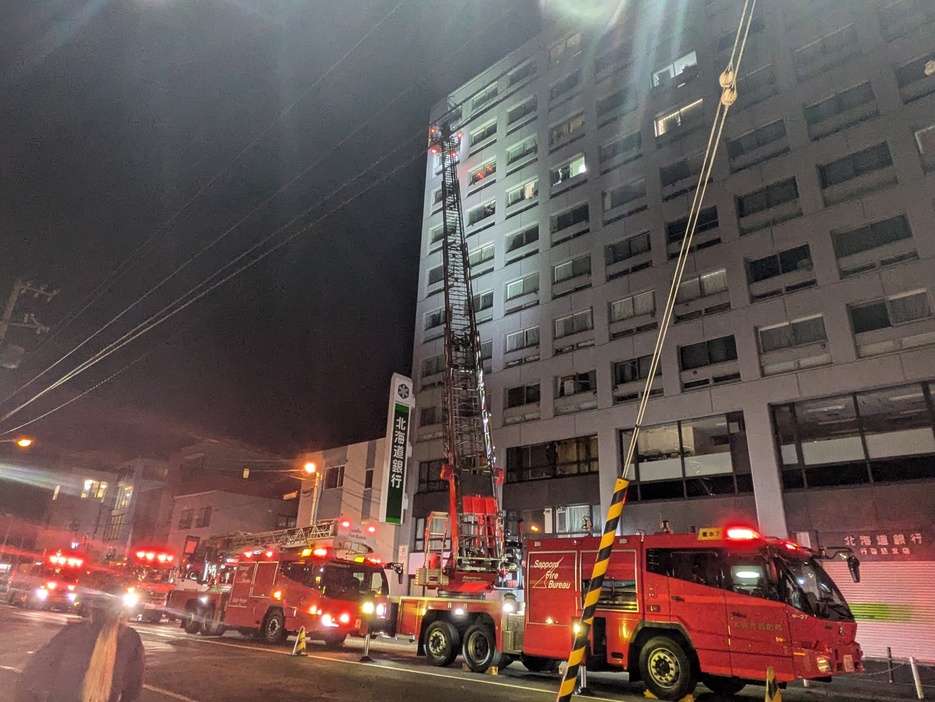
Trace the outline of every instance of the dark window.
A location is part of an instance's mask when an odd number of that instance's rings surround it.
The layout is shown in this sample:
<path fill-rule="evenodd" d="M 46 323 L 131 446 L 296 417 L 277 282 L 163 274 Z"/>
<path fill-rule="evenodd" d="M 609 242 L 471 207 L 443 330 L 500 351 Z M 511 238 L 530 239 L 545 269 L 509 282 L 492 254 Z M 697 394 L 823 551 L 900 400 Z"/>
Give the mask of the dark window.
<path fill-rule="evenodd" d="M 442 281 L 444 277 L 444 271 L 443 266 L 437 266 L 437 267 L 430 269 L 428 273 L 428 285 L 433 285 L 438 283 Z"/>
<path fill-rule="evenodd" d="M 540 444 L 506 448 L 506 482 L 518 482 L 576 475 L 598 473 L 598 448 L 597 435 L 575 438 Z"/>
<path fill-rule="evenodd" d="M 344 478 L 345 466 L 341 466 L 334 466 L 327 469 L 324 488 L 328 489 L 343 488 Z"/>
<path fill-rule="evenodd" d="M 567 94 L 580 84 L 581 80 L 581 71 L 576 71 L 550 86 L 549 101 L 554 101 Z"/>
<path fill-rule="evenodd" d="M 852 230 L 832 233 L 832 241 L 836 257 L 841 258 L 849 256 L 897 241 L 913 237 L 907 218 L 903 214 L 898 216 L 877 222 Z"/>
<path fill-rule="evenodd" d="M 810 269 L 812 265 L 809 244 L 799 246 L 748 262 L 748 279 L 751 284 L 780 275 L 803 269 Z"/>
<path fill-rule="evenodd" d="M 373 488 L 374 474 L 374 468 L 367 468 L 365 472 L 364 490 Z"/>
<path fill-rule="evenodd" d="M 193 520 L 194 513 L 194 509 L 185 509 L 180 512 L 180 516 L 178 524 L 178 529 L 187 529 L 191 528 Z"/>
<path fill-rule="evenodd" d="M 557 378 L 557 397 L 564 397 L 587 392 L 592 392 L 596 391 L 596 371 L 592 370 L 587 372 L 571 374 Z"/>
<path fill-rule="evenodd" d="M 667 186 L 689 177 L 691 173 L 687 159 L 683 159 L 660 169 L 660 181 L 663 186 Z"/>
<path fill-rule="evenodd" d="M 507 239 L 506 246 L 506 253 L 512 252 L 534 242 L 538 241 L 539 237 L 539 230 L 538 225 L 536 225 L 516 234 L 512 235 Z"/>
<path fill-rule="evenodd" d="M 509 86 L 512 86 L 535 74 L 537 69 L 535 61 L 529 61 L 509 74 L 508 79 Z"/>
<path fill-rule="evenodd" d="M 699 212 L 695 230 L 695 234 L 714 229 L 718 227 L 717 207 L 711 207 Z M 670 244 L 680 242 L 684 238 L 689 219 L 690 218 L 686 217 L 666 224 L 667 240 Z"/>
<path fill-rule="evenodd" d="M 682 370 L 689 370 L 725 362 L 737 360 L 737 350 L 734 336 L 730 335 L 716 339 L 706 341 L 695 344 L 679 347 L 680 364 Z"/>
<path fill-rule="evenodd" d="M 446 459 L 441 458 L 433 460 L 419 462 L 419 477 L 418 492 L 430 492 L 447 490 L 449 486 L 448 481 L 441 478 L 441 472 Z"/>
<path fill-rule="evenodd" d="M 683 551 L 671 549 L 648 549 L 647 554 L 647 570 L 652 573 L 665 576 L 692 583 L 714 587 L 723 587 L 723 556 L 717 549 L 705 550 L 695 549 Z"/>
<path fill-rule="evenodd" d="M 736 31 L 730 31 L 720 36 L 716 42 L 715 48 L 718 53 L 732 50 L 736 39 Z M 754 36 L 762 32 L 765 26 L 762 17 L 755 16 L 750 22 L 747 38 L 748 42 L 752 40 Z"/>
<path fill-rule="evenodd" d="M 601 164 L 606 162 L 621 154 L 636 153 L 640 152 L 641 148 L 641 132 L 637 131 L 630 134 L 610 142 L 600 147 L 599 152 L 599 160 Z"/>
<path fill-rule="evenodd" d="M 611 265 L 627 259 L 651 251 L 651 240 L 649 232 L 644 232 L 622 241 L 616 242 L 605 247 L 605 261 L 607 265 Z"/>
<path fill-rule="evenodd" d="M 875 96 L 871 85 L 869 81 L 843 91 L 817 103 L 805 107 L 805 117 L 807 125 L 815 125 L 858 106 L 875 100 Z"/>
<path fill-rule="evenodd" d="M 615 385 L 619 385 L 641 380 L 647 379 L 649 374 L 652 359 L 652 355 L 646 355 L 637 358 L 625 361 L 614 363 L 613 368 L 614 381 Z M 661 365 L 658 365 L 654 376 L 658 377 L 662 375 Z"/>
<path fill-rule="evenodd" d="M 277 520 L 276 529 L 288 529 L 296 527 L 297 519 L 295 516 L 281 514 L 277 516 Z"/>
<path fill-rule="evenodd" d="M 622 206 L 630 202 L 646 196 L 645 180 L 642 179 L 618 186 L 603 193 L 603 208 L 605 212 Z"/>
<path fill-rule="evenodd" d="M 540 385 L 538 383 L 506 389 L 506 407 L 511 408 L 525 405 L 538 403 L 540 399 Z"/>
<path fill-rule="evenodd" d="M 738 216 L 742 218 L 773 208 L 787 202 L 797 200 L 798 192 L 795 178 L 791 178 L 784 181 L 778 182 L 759 190 L 737 198 Z"/>
<path fill-rule="evenodd" d="M 197 517 L 194 526 L 197 528 L 210 526 L 210 524 L 212 513 L 212 506 L 206 506 L 199 509 Z"/>
<path fill-rule="evenodd" d="M 782 120 L 778 120 L 760 128 L 731 140 L 727 141 L 728 158 L 735 159 L 766 145 L 786 137 L 786 129 Z"/>
<path fill-rule="evenodd" d="M 570 227 L 581 222 L 589 222 L 589 206 L 587 202 L 567 211 L 553 216 L 551 230 L 554 233 Z"/>
<path fill-rule="evenodd" d="M 599 119 L 622 110 L 631 102 L 628 89 L 622 89 L 597 102 L 597 113 Z"/>
<path fill-rule="evenodd" d="M 885 142 L 856 153 L 850 154 L 835 161 L 819 167 L 820 182 L 823 189 L 857 178 L 863 175 L 892 165 L 892 161 L 888 147 Z"/>

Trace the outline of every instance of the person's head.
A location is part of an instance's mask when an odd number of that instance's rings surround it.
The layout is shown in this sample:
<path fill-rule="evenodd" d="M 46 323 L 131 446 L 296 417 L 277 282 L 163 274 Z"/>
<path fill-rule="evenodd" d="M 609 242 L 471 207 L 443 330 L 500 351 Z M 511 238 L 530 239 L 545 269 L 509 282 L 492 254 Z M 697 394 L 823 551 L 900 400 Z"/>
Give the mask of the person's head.
<path fill-rule="evenodd" d="M 126 619 L 127 612 L 124 602 L 125 588 L 115 579 L 111 578 L 101 582 L 99 587 L 90 596 L 90 613 L 92 622 L 99 624 L 116 624 Z"/>

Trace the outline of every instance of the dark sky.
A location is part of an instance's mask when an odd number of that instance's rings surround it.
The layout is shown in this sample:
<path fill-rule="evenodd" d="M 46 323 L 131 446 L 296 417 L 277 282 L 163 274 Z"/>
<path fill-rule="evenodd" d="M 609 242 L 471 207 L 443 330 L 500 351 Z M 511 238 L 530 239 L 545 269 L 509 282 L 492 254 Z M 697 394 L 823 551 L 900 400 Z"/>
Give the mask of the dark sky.
<path fill-rule="evenodd" d="M 536 0 L 403 0 L 263 0 L 5 0 L 0 11 L 0 297 L 5 299 L 15 277 L 31 278 L 62 290 L 50 304 L 24 300 L 22 311 L 35 310 L 54 332 L 45 339 L 13 332 L 8 340 L 27 346 L 27 355 L 18 371 L 0 369 L 0 397 L 4 397 L 94 332 L 184 262 L 190 266 L 27 391 L 0 405 L 4 414 L 302 212 L 305 224 L 398 167 L 398 172 L 276 253 L 175 317 L 0 424 L 0 432 L 48 411 L 148 353 L 147 357 L 96 390 L 28 428 L 47 445 L 159 454 L 200 436 L 231 437 L 287 456 L 300 450 L 362 440 L 382 434 L 390 373 L 410 371 L 418 263 L 427 118 L 431 104 L 537 33 L 540 15 Z M 76 320 L 60 328 L 110 273 L 152 238 L 124 275 Z M 309 173 L 197 259 L 192 257 L 315 161 Z M 309 93 L 309 87 L 396 7 L 381 26 Z M 300 97 L 299 104 L 227 169 L 228 163 Z M 349 180 L 353 184 L 323 205 L 322 199 Z M 388 153 L 389 157 L 363 177 L 357 174 Z M 333 148 L 360 126 L 362 130 L 331 154 Z M 180 211 L 218 173 L 217 181 Z"/>

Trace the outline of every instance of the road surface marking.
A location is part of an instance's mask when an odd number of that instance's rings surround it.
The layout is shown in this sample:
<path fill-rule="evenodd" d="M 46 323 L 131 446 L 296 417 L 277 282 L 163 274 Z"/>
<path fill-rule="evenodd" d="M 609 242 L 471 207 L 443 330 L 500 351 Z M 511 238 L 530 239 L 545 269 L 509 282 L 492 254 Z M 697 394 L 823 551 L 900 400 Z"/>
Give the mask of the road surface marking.
<path fill-rule="evenodd" d="M 161 688 L 144 683 L 143 688 L 148 690 L 182 702 L 199 702 L 191 698 L 162 688 Z"/>
<path fill-rule="evenodd" d="M 547 694 L 555 697 L 555 691 L 551 690 L 489 680 L 483 677 L 471 678 L 410 668 L 394 665 L 390 662 L 385 662 L 381 667 L 412 674 L 458 681 L 465 681 L 527 691 Z M 245 645 L 202 639 L 192 639 L 200 643 L 224 646 L 264 653 L 291 656 L 291 651 L 270 649 Z M 310 654 L 304 658 L 362 666 L 372 666 L 371 663 L 333 658 L 314 654 Z M 616 699 L 591 696 L 590 699 L 608 702 L 620 702 Z M 196 702 L 192 700 L 188 702 Z"/>

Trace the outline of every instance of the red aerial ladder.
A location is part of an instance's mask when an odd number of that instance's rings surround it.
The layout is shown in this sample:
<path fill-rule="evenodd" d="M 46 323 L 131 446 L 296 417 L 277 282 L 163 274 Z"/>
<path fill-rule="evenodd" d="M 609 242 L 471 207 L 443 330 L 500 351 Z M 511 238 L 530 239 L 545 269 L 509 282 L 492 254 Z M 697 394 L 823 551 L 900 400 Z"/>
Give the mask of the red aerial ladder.
<path fill-rule="evenodd" d="M 430 129 L 429 152 L 439 156 L 442 168 L 443 258 L 445 309 L 445 355 L 444 396 L 446 462 L 441 476 L 449 482 L 449 513 L 431 513 L 427 521 L 426 545 L 428 550 L 426 562 L 416 575 L 416 585 L 453 593 L 488 591 L 502 575 L 504 552 L 503 520 L 498 492 L 503 473 L 495 468 L 486 402 L 483 370 L 470 275 L 468 251 L 463 224 L 460 189 L 457 174 L 461 136 L 447 121 Z M 448 537 L 451 545 L 450 556 L 445 560 L 443 550 Z"/>

